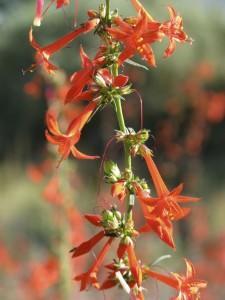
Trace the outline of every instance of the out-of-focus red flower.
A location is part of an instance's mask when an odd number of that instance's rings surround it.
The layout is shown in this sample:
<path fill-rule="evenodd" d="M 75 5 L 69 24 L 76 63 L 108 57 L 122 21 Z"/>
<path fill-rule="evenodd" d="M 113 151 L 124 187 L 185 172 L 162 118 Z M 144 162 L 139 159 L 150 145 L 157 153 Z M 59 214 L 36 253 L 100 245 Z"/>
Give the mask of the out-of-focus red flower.
<path fill-rule="evenodd" d="M 35 17 L 33 23 L 34 26 L 40 26 L 41 24 L 42 19 L 43 15 L 44 4 L 44 0 L 36 0 L 36 6 Z M 50 4 L 48 5 L 47 10 L 48 10 L 51 5 L 55 2 L 56 2 L 56 8 L 60 8 L 65 5 L 68 5 L 70 2 L 70 0 L 52 0 Z"/>
<path fill-rule="evenodd" d="M 38 183 L 43 179 L 46 174 L 52 170 L 52 161 L 50 160 L 44 160 L 42 163 L 38 164 L 29 164 L 26 170 L 28 176 L 33 182 Z"/>
<path fill-rule="evenodd" d="M 221 93 L 223 92 L 219 93 L 213 93 L 208 101 L 206 116 L 207 120 L 212 123 L 217 123 L 222 122 L 225 118 L 225 93 Z"/>
<path fill-rule="evenodd" d="M 38 26 L 42 25 L 41 24 L 42 15 L 44 6 L 44 0 L 36 0 L 36 6 L 35 17 L 33 23 L 33 25 Z"/>
<path fill-rule="evenodd" d="M 64 202 L 64 198 L 63 195 L 60 190 L 60 186 L 59 179 L 57 175 L 56 175 L 52 177 L 46 186 L 43 192 L 43 198 L 48 202 L 56 205 L 60 205 Z"/>
<path fill-rule="evenodd" d="M 0 241 L 0 270 L 3 270 L 7 272 L 14 272 L 16 271 L 18 267 L 18 263 L 12 258 L 9 252 L 9 251 L 3 243 L 3 242 Z"/>
<path fill-rule="evenodd" d="M 58 126 L 55 116 L 48 111 L 46 119 L 48 131 L 46 131 L 46 137 L 49 142 L 55 145 L 58 145 L 58 151 L 61 156 L 59 163 L 60 164 L 62 160 L 64 160 L 68 157 L 71 152 L 76 159 L 96 159 L 100 157 L 96 156 L 91 156 L 84 154 L 78 150 L 75 146 L 79 141 L 82 129 L 97 106 L 97 102 L 92 102 L 88 105 L 87 105 L 80 115 L 72 121 L 68 127 L 66 134 L 62 134 Z"/>
<path fill-rule="evenodd" d="M 25 286 L 27 291 L 36 299 L 43 299 L 44 293 L 45 295 L 46 290 L 58 282 L 59 278 L 59 267 L 58 262 L 55 258 L 49 257 L 46 261 L 38 263 L 32 263 L 30 266 L 30 272 L 29 277 L 25 282 Z"/>
<path fill-rule="evenodd" d="M 169 43 L 168 47 L 165 51 L 164 53 L 164 57 L 168 57 L 172 55 L 174 52 L 176 48 L 176 42 L 181 42 L 179 43 L 188 42 L 192 42 L 192 40 L 188 38 L 188 36 L 183 30 L 183 22 L 182 17 L 178 15 L 173 7 L 169 6 L 168 7 L 170 18 L 170 20 L 163 23 L 161 29 L 161 30 L 169 39 Z"/>

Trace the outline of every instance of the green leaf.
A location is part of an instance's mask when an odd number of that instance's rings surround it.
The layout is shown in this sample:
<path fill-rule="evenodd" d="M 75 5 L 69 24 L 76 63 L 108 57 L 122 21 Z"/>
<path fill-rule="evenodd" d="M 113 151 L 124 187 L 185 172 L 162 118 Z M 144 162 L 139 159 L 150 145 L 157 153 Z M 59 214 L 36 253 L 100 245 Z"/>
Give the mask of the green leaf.
<path fill-rule="evenodd" d="M 144 65 L 138 63 L 132 60 L 128 59 L 125 61 L 125 62 L 133 66 L 141 68 L 147 70 L 149 70 L 149 68 Z"/>
<path fill-rule="evenodd" d="M 168 259 L 172 257 L 172 255 L 168 255 L 170 254 L 161 256 L 158 258 L 152 263 L 151 262 L 151 266 L 159 264 L 160 262 L 166 259 Z"/>

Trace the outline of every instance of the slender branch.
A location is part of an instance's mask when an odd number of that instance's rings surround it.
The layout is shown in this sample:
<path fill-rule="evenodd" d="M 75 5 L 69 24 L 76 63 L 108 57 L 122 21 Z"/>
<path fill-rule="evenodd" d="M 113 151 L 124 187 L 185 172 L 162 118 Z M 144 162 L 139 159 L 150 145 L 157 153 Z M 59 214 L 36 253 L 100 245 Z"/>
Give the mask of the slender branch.
<path fill-rule="evenodd" d="M 114 108 L 119 126 L 120 130 L 124 133 L 126 134 L 127 130 L 124 118 L 122 106 L 121 101 L 121 97 L 117 96 L 114 101 Z M 132 160 L 130 152 L 129 145 L 124 140 L 124 145 L 125 165 L 126 171 L 130 172 L 132 175 Z M 127 219 L 132 221 L 132 212 L 133 204 L 130 203 L 130 195 L 128 195 L 127 204 Z M 110 20 L 110 0 L 106 0 L 106 20 Z M 114 63 L 111 69 L 112 74 L 114 77 L 118 76 L 118 64 Z"/>

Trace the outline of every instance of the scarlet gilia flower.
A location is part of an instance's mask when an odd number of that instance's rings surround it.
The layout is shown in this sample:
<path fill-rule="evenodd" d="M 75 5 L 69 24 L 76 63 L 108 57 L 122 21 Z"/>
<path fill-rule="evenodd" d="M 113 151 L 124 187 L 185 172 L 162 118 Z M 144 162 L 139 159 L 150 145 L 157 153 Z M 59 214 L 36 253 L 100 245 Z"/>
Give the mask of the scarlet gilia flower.
<path fill-rule="evenodd" d="M 104 106 L 114 101 L 116 97 L 121 97 L 121 99 L 123 95 L 131 93 L 130 85 L 126 85 L 128 81 L 128 76 L 123 75 L 121 74 L 115 77 L 113 77 L 108 69 L 101 69 L 97 71 L 97 72 L 89 83 L 86 89 L 73 100 L 75 101 L 88 100 L 92 100 L 96 99 L 99 100 L 101 106 Z"/>
<path fill-rule="evenodd" d="M 123 179 L 122 179 L 118 181 L 113 184 L 112 183 L 111 191 L 111 195 L 114 197 L 118 197 L 119 201 L 122 202 L 123 202 L 127 195 L 128 195 L 128 191 L 126 185 L 126 181 Z"/>
<path fill-rule="evenodd" d="M 142 291 L 142 271 L 141 266 L 137 259 L 134 248 L 132 240 L 128 240 L 126 246 L 123 256 L 123 258 L 119 258 L 119 260 L 105 266 L 110 271 L 106 280 L 102 284 L 100 288 L 102 290 L 108 289 L 113 287 L 117 285 L 121 286 L 127 293 L 131 295 L 132 299 L 140 300 L 144 299 Z"/>
<path fill-rule="evenodd" d="M 108 240 L 104 247 L 100 253 L 96 261 L 93 265 L 88 272 L 75 277 L 75 280 L 81 281 L 81 290 L 83 290 L 90 284 L 96 287 L 100 287 L 97 280 L 97 273 L 100 266 L 104 258 L 110 247 L 109 247 L 115 238 L 121 238 L 120 244 L 117 251 L 119 257 L 124 255 L 127 250 L 128 244 L 124 242 L 128 240 L 136 233 L 133 227 L 133 223 L 127 222 L 125 224 L 125 219 L 115 207 L 113 207 L 109 210 L 104 210 L 101 215 L 85 215 L 85 217 L 89 222 L 98 227 L 102 227 L 102 230 L 100 231 L 90 239 L 71 250 L 73 258 L 86 254 L 91 251 L 94 246 L 101 241 L 104 237 L 108 237 Z"/>
<path fill-rule="evenodd" d="M 104 63 L 104 59 L 103 54 L 102 52 L 97 54 L 95 58 L 92 61 L 87 55 L 82 47 L 80 47 L 80 56 L 82 64 L 82 68 L 81 70 L 74 73 L 71 77 L 71 86 L 68 91 L 65 99 L 65 103 L 68 103 L 73 101 L 84 100 L 88 100 L 93 99 L 93 92 L 91 91 L 83 91 L 84 88 L 91 82 L 94 74 L 99 67 Z"/>
<path fill-rule="evenodd" d="M 129 24 L 129 21 L 125 21 L 120 17 L 115 17 L 112 22 L 117 26 L 112 28 L 108 28 L 107 30 L 114 40 L 122 42 L 125 48 L 119 56 L 119 62 L 122 63 L 133 56 L 137 53 L 142 57 L 142 59 L 146 60 L 149 65 L 154 67 L 156 66 L 154 54 L 152 49 L 150 45 L 151 44 L 162 39 L 163 34 L 159 31 L 161 24 L 157 22 L 149 20 L 149 16 L 142 10 L 140 10 L 138 17 L 131 22 L 135 24 Z"/>
<path fill-rule="evenodd" d="M 170 20 L 163 23 L 161 29 L 161 30 L 169 39 L 169 43 L 168 47 L 165 51 L 164 53 L 164 57 L 168 57 L 172 55 L 174 52 L 176 48 L 176 42 L 181 42 L 179 43 L 187 42 L 191 43 L 193 39 L 188 38 L 188 35 L 184 32 L 183 27 L 183 22 L 182 17 L 178 15 L 173 7 L 169 6 L 168 7 L 169 14 L 170 16 Z"/>
<path fill-rule="evenodd" d="M 43 64 L 47 71 L 51 73 L 52 72 L 58 68 L 50 62 L 49 63 L 49 58 L 55 53 L 61 49 L 65 47 L 79 36 L 79 35 L 87 33 L 91 31 L 96 27 L 99 22 L 99 19 L 95 18 L 96 19 L 91 19 L 89 20 L 78 28 L 69 33 L 68 33 L 54 42 L 50 44 L 43 47 L 41 47 L 33 37 L 32 28 L 30 29 L 29 36 L 29 40 L 31 45 L 36 51 L 36 59 L 37 63 L 32 65 L 31 66 L 28 70 L 32 71 L 37 65 L 38 64 Z"/>
<path fill-rule="evenodd" d="M 36 8 L 35 17 L 33 23 L 34 26 L 40 26 L 41 24 L 43 13 L 44 4 L 44 0 L 36 0 Z M 55 2 L 56 2 L 56 8 L 61 8 L 61 7 L 70 3 L 70 0 L 52 0 L 50 4 L 48 6 L 46 10 L 48 10 L 51 5 Z"/>
<path fill-rule="evenodd" d="M 170 300 L 200 300 L 200 289 L 205 288 L 206 288 L 207 284 L 207 282 L 203 280 L 200 280 L 196 278 L 196 273 L 195 269 L 193 265 L 189 260 L 185 259 L 186 267 L 187 268 L 186 275 L 181 275 L 177 273 L 171 273 L 172 276 L 168 276 L 163 274 L 161 274 L 152 270 L 148 267 L 144 266 L 143 272 L 144 276 L 147 276 L 155 279 L 162 282 L 178 291 L 178 296 L 170 298 L 172 299 Z"/>
<path fill-rule="evenodd" d="M 196 278 L 196 273 L 195 269 L 193 265 L 189 260 L 185 259 L 186 266 L 187 270 L 186 272 L 186 276 L 180 275 L 176 273 L 172 273 L 172 274 L 176 279 L 178 283 L 178 285 L 179 293 L 177 297 L 173 298 L 173 300 L 199 300 L 200 298 L 200 289 L 205 288 L 206 288 L 207 284 L 207 282 L 203 280 L 200 280 Z"/>
<path fill-rule="evenodd" d="M 90 286 L 90 284 L 96 288 L 99 288 L 100 286 L 97 279 L 97 274 L 102 263 L 107 253 L 110 249 L 113 239 L 114 238 L 109 238 L 108 240 L 101 251 L 100 252 L 96 259 L 96 260 L 89 270 L 85 273 L 82 274 L 75 277 L 74 280 L 79 281 L 81 281 L 81 285 L 80 289 L 81 291 L 86 289 L 89 284 Z"/>
<path fill-rule="evenodd" d="M 61 156 L 58 165 L 69 156 L 70 152 L 76 159 L 96 159 L 100 156 L 90 156 L 83 153 L 78 150 L 75 146 L 80 140 L 81 131 L 93 112 L 97 106 L 97 102 L 92 102 L 86 106 L 79 116 L 74 119 L 69 125 L 65 134 L 61 133 L 60 129 L 59 129 L 57 121 L 55 117 L 52 113 L 48 112 L 47 114 L 46 121 L 48 130 L 46 130 L 46 137 L 49 142 L 55 145 L 58 145 L 58 151 Z"/>
<path fill-rule="evenodd" d="M 89 222 L 98 227 L 103 227 L 103 230 L 102 230 L 87 241 L 83 243 L 71 250 L 73 258 L 83 255 L 91 251 L 91 250 L 103 237 L 108 236 L 109 238 L 102 250 L 100 252 L 91 268 L 86 272 L 82 274 L 75 277 L 74 279 L 77 281 L 81 281 L 81 285 L 80 289 L 81 291 L 87 288 L 90 284 L 95 287 L 99 289 L 99 284 L 97 278 L 97 274 L 100 267 L 103 261 L 105 256 L 109 250 L 112 242 L 115 236 L 116 236 L 116 232 L 119 226 L 118 213 L 116 216 L 116 211 L 115 210 L 111 211 L 104 211 L 102 216 L 96 215 L 85 215 L 85 217 Z"/>
<path fill-rule="evenodd" d="M 152 154 L 150 150 L 145 146 L 141 144 L 140 151 L 141 155 L 143 156 L 145 160 L 156 190 L 157 194 L 156 198 L 151 197 L 148 193 L 144 192 L 141 188 L 136 185 L 136 193 L 138 198 L 142 204 L 142 208 L 144 209 L 145 217 L 147 220 L 147 226 L 145 226 L 145 230 L 152 230 L 156 232 L 159 237 L 171 247 L 175 248 L 173 240 L 173 230 L 172 221 L 176 221 L 185 217 L 189 213 L 190 209 L 181 207 L 179 203 L 195 202 L 200 199 L 181 195 L 183 184 L 181 184 L 175 188 L 171 191 L 169 191 L 164 182 L 152 158 Z"/>

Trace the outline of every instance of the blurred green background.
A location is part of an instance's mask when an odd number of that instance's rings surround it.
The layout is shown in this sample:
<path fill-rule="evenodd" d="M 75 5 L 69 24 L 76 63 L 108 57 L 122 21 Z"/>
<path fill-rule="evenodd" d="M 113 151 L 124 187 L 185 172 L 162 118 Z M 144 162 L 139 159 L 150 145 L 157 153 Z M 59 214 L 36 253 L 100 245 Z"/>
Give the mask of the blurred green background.
<path fill-rule="evenodd" d="M 179 224 L 178 253 L 173 256 L 189 256 L 200 265 L 201 276 L 212 281 L 210 291 L 203 299 L 225 300 L 225 294 L 220 288 L 222 282 L 210 275 L 208 270 L 203 267 L 210 258 L 212 265 L 220 269 L 221 277 L 225 278 L 225 246 L 220 245 L 225 235 L 224 221 L 225 205 L 225 81 L 225 1 L 177 1 L 169 2 L 183 15 L 185 31 L 194 39 L 193 45 L 179 45 L 174 55 L 167 59 L 161 58 L 167 42 L 154 48 L 157 60 L 157 69 L 147 71 L 129 66 L 125 68 L 134 84 L 141 94 L 144 102 L 144 127 L 151 129 L 152 135 L 149 145 L 153 149 L 161 171 L 171 186 L 185 181 L 185 193 L 200 196 L 204 200 L 194 208 L 190 219 Z M 27 176 L 27 166 L 32 163 L 38 164 L 46 157 L 46 142 L 44 136 L 44 118 L 47 107 L 46 98 L 48 83 L 43 80 L 39 94 L 34 97 L 24 92 L 24 86 L 35 78 L 35 73 L 22 73 L 33 61 L 34 52 L 28 41 L 28 32 L 34 16 L 35 0 L 0 0 L 0 99 L 1 103 L 0 120 L 0 238 L 16 256 L 15 243 L 20 240 L 27 240 L 32 250 L 29 255 L 38 258 L 40 251 L 47 251 L 50 247 L 49 243 L 54 227 L 49 216 L 51 212 L 41 200 L 43 185 L 34 184 Z M 104 151 L 104 147 L 117 125 L 111 109 L 106 109 L 95 117 L 85 131 L 81 144 L 81 149 L 100 154 Z M 52 7 L 40 28 L 35 29 L 35 36 L 40 43 L 44 45 L 72 29 L 74 11 L 73 7 L 58 11 Z M 95 210 L 96 176 L 100 163 L 81 161 L 74 166 L 83 183 L 76 195 L 76 205 L 82 210 Z M 67 71 L 69 75 L 81 67 L 78 53 L 81 42 L 88 54 L 93 56 L 97 46 L 97 41 L 88 35 L 77 40 L 54 57 L 53 61 Z M 136 97 L 130 95 L 125 107 L 128 125 L 138 130 L 139 111 Z M 168 19 L 166 7 L 167 1 L 143 1 L 155 18 L 161 20 Z M 3 282 L 7 288 L 0 288 L 0 299 L 11 300 L 18 293 L 9 288 L 17 288 L 16 283 L 7 280 Z M 84 1 L 79 1 L 78 23 L 84 22 L 86 9 L 97 8 L 98 1 Z M 124 16 L 135 14 L 127 0 L 112 1 L 114 8 L 118 7 Z M 159 246 L 149 242 L 149 253 L 154 259 L 160 250 L 161 255 L 172 252 L 159 242 Z M 143 162 L 138 161 L 135 166 L 138 173 L 146 176 L 147 172 Z M 120 148 L 116 145 L 116 151 L 110 150 L 108 156 L 121 160 Z M 79 196 L 85 194 L 86 204 L 79 205 Z M 213 246 L 223 252 L 211 257 Z M 167 262 L 170 269 L 174 262 Z M 143 255 L 149 257 L 148 251 Z M 142 245 L 147 242 L 143 238 Z"/>

